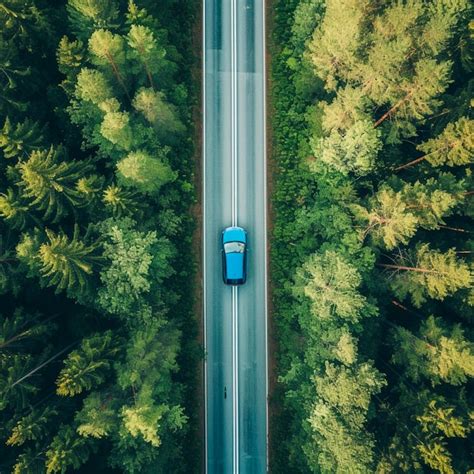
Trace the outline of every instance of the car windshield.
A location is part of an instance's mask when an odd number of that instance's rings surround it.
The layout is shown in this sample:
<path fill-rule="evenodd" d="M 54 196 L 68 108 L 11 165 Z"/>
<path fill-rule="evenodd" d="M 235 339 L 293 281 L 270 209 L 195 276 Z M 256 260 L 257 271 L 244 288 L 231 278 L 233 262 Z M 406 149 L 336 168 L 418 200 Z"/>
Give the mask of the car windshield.
<path fill-rule="evenodd" d="M 244 252 L 245 244 L 241 242 L 229 242 L 224 244 L 224 248 L 226 253 L 242 253 Z"/>

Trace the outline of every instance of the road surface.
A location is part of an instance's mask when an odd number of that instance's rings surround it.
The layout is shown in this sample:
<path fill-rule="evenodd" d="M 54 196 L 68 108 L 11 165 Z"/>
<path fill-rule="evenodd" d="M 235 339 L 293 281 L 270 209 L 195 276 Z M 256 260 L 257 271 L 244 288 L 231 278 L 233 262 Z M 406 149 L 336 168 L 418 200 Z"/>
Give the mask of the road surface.
<path fill-rule="evenodd" d="M 267 373 L 266 338 L 266 211 L 264 49 L 264 0 L 204 0 L 203 30 L 204 54 L 204 147 L 203 172 L 204 318 L 205 322 L 206 468 L 207 473 L 265 473 L 267 465 Z M 223 285 L 219 239 L 224 228 L 230 225 L 240 225 L 248 231 L 249 245 L 247 283 L 239 288 Z"/>

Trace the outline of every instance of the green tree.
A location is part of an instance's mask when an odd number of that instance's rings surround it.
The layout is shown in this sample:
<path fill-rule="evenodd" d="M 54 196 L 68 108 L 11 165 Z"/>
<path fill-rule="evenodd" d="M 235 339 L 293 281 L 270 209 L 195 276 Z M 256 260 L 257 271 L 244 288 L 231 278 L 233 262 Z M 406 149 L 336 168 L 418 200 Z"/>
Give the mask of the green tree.
<path fill-rule="evenodd" d="M 2 193 L 0 195 L 0 215 L 8 224 L 12 228 L 22 230 L 26 226 L 29 216 L 29 207 L 12 188 L 7 188 L 6 194 Z"/>
<path fill-rule="evenodd" d="M 74 420 L 78 423 L 77 432 L 84 437 L 90 437 L 100 439 L 108 436 L 116 429 L 117 423 L 117 418 L 116 403 L 114 399 L 114 394 L 110 393 L 93 391 L 84 400 L 83 408 L 77 414 Z"/>
<path fill-rule="evenodd" d="M 376 194 L 368 200 L 368 208 L 358 205 L 350 206 L 359 221 L 363 223 L 362 236 L 371 235 L 377 245 L 383 245 L 388 249 L 392 249 L 401 243 L 406 244 L 415 233 L 418 227 L 429 229 L 438 229 L 440 225 L 445 224 L 444 218 L 452 214 L 464 199 L 464 181 L 457 180 L 451 173 L 441 173 L 437 179 L 431 178 L 424 183 L 417 181 L 413 184 L 400 182 L 393 182 L 399 188 L 399 192 L 382 183 Z"/>
<path fill-rule="evenodd" d="M 329 250 L 321 254 L 313 254 L 296 273 L 294 291 L 296 295 L 304 295 L 311 300 L 311 310 L 314 317 L 324 319 L 341 318 L 352 322 L 356 322 L 365 315 L 370 314 L 366 300 L 357 290 L 361 283 L 361 277 L 358 271 L 339 254 L 334 251 Z"/>
<path fill-rule="evenodd" d="M 101 226 L 101 231 L 104 238 L 104 257 L 109 263 L 101 273 L 102 288 L 99 289 L 98 302 L 101 308 L 113 314 L 117 314 L 128 317 L 131 311 L 142 303 L 142 296 L 149 292 L 154 281 L 159 281 L 169 273 L 170 269 L 168 261 L 171 255 L 170 243 L 164 238 L 158 239 L 155 232 L 142 232 L 135 230 L 135 222 L 128 218 L 121 219 L 108 219 Z"/>
<path fill-rule="evenodd" d="M 113 336 L 112 331 L 105 331 L 104 333 L 92 335 L 82 340 L 80 348 L 71 352 L 64 361 L 64 367 L 61 371 L 56 381 L 57 389 L 57 393 L 62 396 L 73 396 L 96 387 L 105 381 L 106 377 L 110 374 L 110 370 L 115 359 L 120 350 L 119 340 Z"/>
<path fill-rule="evenodd" d="M 353 125 L 348 128 L 342 133 L 334 129 L 331 132 L 328 136 L 313 144 L 313 151 L 316 157 L 325 163 L 330 167 L 342 173 L 354 172 L 355 174 L 364 175 L 370 172 L 374 167 L 377 156 L 382 147 L 379 130 L 375 129 L 371 123 L 367 121 L 356 121 Z"/>
<path fill-rule="evenodd" d="M 445 165 L 450 167 L 471 164 L 474 153 L 474 121 L 462 116 L 458 121 L 448 124 L 438 137 L 430 139 L 418 146 L 417 149 L 426 154 L 403 165 L 397 167 L 396 172 L 426 160 L 431 166 L 436 167 Z"/>
<path fill-rule="evenodd" d="M 83 100 L 89 101 L 96 105 L 98 105 L 107 100 L 113 98 L 113 91 L 105 76 L 100 72 L 96 70 L 88 68 L 82 68 L 77 78 L 76 93 L 75 91 L 77 97 Z"/>
<path fill-rule="evenodd" d="M 326 363 L 325 374 L 315 378 L 317 388 L 318 400 L 314 405 L 309 420 L 310 424 L 314 432 L 314 439 L 318 446 L 318 451 L 317 463 L 323 472 L 334 472 L 338 473 L 351 472 L 370 472 L 374 461 L 374 439 L 365 429 L 370 402 L 372 395 L 377 394 L 386 383 L 381 374 L 368 363 L 359 364 L 349 368 Z M 312 469 L 317 470 L 316 464 Z"/>
<path fill-rule="evenodd" d="M 392 278 L 390 285 L 397 296 L 403 299 L 410 295 L 414 305 L 418 307 L 429 297 L 434 299 L 441 300 L 461 289 L 468 288 L 472 285 L 472 275 L 468 265 L 456 257 L 455 249 L 451 249 L 444 253 L 430 249 L 429 244 L 418 244 L 414 250 L 400 251 L 393 264 L 380 264 L 380 266 L 388 270 Z"/>
<path fill-rule="evenodd" d="M 107 67 L 112 75 L 116 80 L 130 101 L 130 98 L 126 84 L 124 72 L 126 69 L 126 52 L 124 39 L 119 35 L 103 29 L 95 31 L 89 39 L 89 50 L 92 56 L 93 63 L 102 67 Z"/>
<path fill-rule="evenodd" d="M 127 42 L 131 49 L 131 57 L 140 63 L 141 67 L 145 70 L 149 85 L 153 90 L 155 87 L 155 82 L 153 78 L 160 70 L 160 60 L 164 58 L 166 54 L 166 50 L 162 47 L 159 46 L 152 30 L 145 26 L 132 24 L 129 32 L 127 36 Z"/>
<path fill-rule="evenodd" d="M 136 110 L 142 113 L 145 118 L 154 128 L 158 132 L 161 139 L 166 139 L 170 134 L 181 133 L 185 130 L 184 126 L 178 118 L 176 110 L 169 104 L 165 100 L 164 94 L 147 88 L 140 88 L 137 92 L 134 98 L 133 105 Z"/>
<path fill-rule="evenodd" d="M 67 36 L 63 36 L 58 46 L 57 53 L 57 59 L 59 71 L 67 77 L 61 84 L 61 85 L 69 95 L 72 95 L 74 91 L 74 84 L 84 64 L 86 52 L 83 42 L 80 40 L 70 40 Z"/>
<path fill-rule="evenodd" d="M 72 427 L 67 425 L 61 425 L 57 434 L 53 439 L 46 453 L 46 474 L 58 473 L 65 474 L 69 468 L 77 469 L 88 460 L 91 454 L 95 451 L 94 446 L 89 439 L 78 436 Z"/>
<path fill-rule="evenodd" d="M 455 385 L 460 385 L 466 382 L 469 377 L 474 377 L 474 346 L 465 338 L 464 333 L 460 325 L 455 325 L 450 327 L 439 318 L 431 316 L 421 323 L 421 327 L 417 336 L 403 327 L 397 328 L 394 335 L 395 343 L 399 348 L 393 355 L 393 361 L 399 365 L 405 367 L 406 374 L 416 383 L 422 378 L 429 380 L 434 386 L 443 382 Z"/>
<path fill-rule="evenodd" d="M 110 185 L 104 190 L 102 200 L 106 207 L 106 208 L 110 210 L 113 217 L 119 218 L 125 216 L 140 215 L 140 204 L 138 198 L 138 193 L 128 190 L 116 185 Z"/>
<path fill-rule="evenodd" d="M 40 127 L 39 123 L 26 119 L 22 122 L 13 124 L 8 117 L 7 117 L 0 133 L 0 147 L 3 151 L 3 156 L 6 158 L 21 158 L 25 157 L 32 152 L 41 148 L 44 140 L 44 127 Z"/>
<path fill-rule="evenodd" d="M 101 125 L 100 130 L 102 136 L 125 151 L 130 151 L 133 143 L 133 132 L 130 123 L 130 117 L 128 112 L 122 112 L 118 111 L 110 111 L 105 114 L 104 119 Z"/>
<path fill-rule="evenodd" d="M 36 441 L 41 439 L 44 434 L 48 432 L 48 424 L 50 424 L 53 419 L 57 417 L 58 411 L 53 407 L 47 406 L 42 409 L 33 409 L 33 411 L 19 420 L 14 427 L 9 438 L 7 439 L 6 444 L 12 446 L 20 446 L 29 441 Z"/>
<path fill-rule="evenodd" d="M 17 257 L 29 267 L 32 274 L 38 274 L 45 286 L 54 286 L 57 294 L 62 290 L 66 290 L 77 296 L 85 292 L 88 285 L 88 281 L 102 258 L 97 255 L 98 243 L 88 245 L 79 238 L 79 229 L 76 225 L 72 238 L 63 233 L 55 233 L 49 229 L 45 229 L 47 241 L 40 243 L 35 235 L 25 234 L 22 241 L 17 245 Z"/>
<path fill-rule="evenodd" d="M 20 176 L 19 184 L 23 191 L 25 196 L 31 200 L 31 205 L 44 212 L 44 219 L 50 219 L 54 222 L 59 220 L 67 211 L 66 205 L 75 206 L 81 204 L 82 196 L 78 192 L 75 185 L 80 178 L 92 171 L 93 167 L 89 161 L 69 161 L 62 146 L 56 149 L 52 147 L 48 150 L 34 151 L 26 161 L 19 162 L 17 166 Z"/>
<path fill-rule="evenodd" d="M 176 178 L 176 174 L 171 169 L 168 164 L 163 161 L 161 157 L 154 157 L 145 151 L 141 151 L 131 152 L 117 164 L 118 179 L 122 183 L 127 186 L 135 187 L 139 191 L 145 193 L 152 193 L 156 192 L 165 184 L 172 181 Z"/>
<path fill-rule="evenodd" d="M 68 13 L 71 29 L 76 36 L 83 40 L 88 39 L 95 30 L 103 28 L 114 28 L 118 26 L 119 9 L 116 0 L 69 0 L 66 8 Z"/>

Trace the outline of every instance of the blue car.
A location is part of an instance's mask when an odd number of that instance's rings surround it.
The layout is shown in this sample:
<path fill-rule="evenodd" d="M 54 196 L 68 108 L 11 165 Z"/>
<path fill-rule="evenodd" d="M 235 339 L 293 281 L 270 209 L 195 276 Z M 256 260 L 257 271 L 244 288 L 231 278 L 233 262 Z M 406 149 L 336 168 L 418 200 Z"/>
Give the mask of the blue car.
<path fill-rule="evenodd" d="M 245 283 L 246 279 L 247 251 L 247 233 L 242 227 L 227 227 L 222 233 L 222 249 L 223 271 L 223 279 L 225 284 L 232 285 L 240 285 Z"/>

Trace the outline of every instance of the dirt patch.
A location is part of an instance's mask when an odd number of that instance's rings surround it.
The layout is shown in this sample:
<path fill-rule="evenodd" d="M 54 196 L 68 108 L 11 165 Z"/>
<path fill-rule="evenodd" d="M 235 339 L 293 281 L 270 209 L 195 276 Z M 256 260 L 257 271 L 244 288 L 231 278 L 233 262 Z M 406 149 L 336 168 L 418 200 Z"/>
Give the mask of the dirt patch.
<path fill-rule="evenodd" d="M 195 146 L 194 159 L 194 184 L 196 195 L 196 202 L 191 208 L 191 213 L 194 218 L 195 224 L 193 236 L 193 253 L 195 257 L 194 304 L 194 314 L 197 320 L 198 333 L 197 340 L 200 347 L 204 348 L 203 284 L 203 260 L 202 207 L 203 203 L 202 194 L 202 158 L 203 138 L 202 63 L 202 33 L 202 17 L 203 5 L 202 0 L 197 2 L 196 6 L 199 10 L 192 33 L 193 37 L 194 63 L 192 73 L 195 101 L 192 114 L 194 126 L 194 134 L 193 138 Z M 199 411 L 198 441 L 201 447 L 201 459 L 196 464 L 196 472 L 205 472 L 205 430 L 204 419 L 205 415 L 204 384 L 204 364 L 202 360 L 196 369 L 196 398 Z"/>
<path fill-rule="evenodd" d="M 266 83 L 266 140 L 267 186 L 267 269 L 268 280 L 267 291 L 268 329 L 267 340 L 268 362 L 268 442 L 268 456 L 270 473 L 275 450 L 279 448 L 274 445 L 274 420 L 278 418 L 280 407 L 278 399 L 275 395 L 277 388 L 277 360 L 276 356 L 278 349 L 276 334 L 276 325 L 274 320 L 273 301 L 273 287 L 271 275 L 271 242 L 273 230 L 274 211 L 272 201 L 277 165 L 273 155 L 272 117 L 275 113 L 272 100 L 273 91 L 272 86 L 272 53 L 275 49 L 272 36 L 274 17 L 273 0 L 266 0 L 265 4 L 266 26 L 265 36 L 266 40 L 266 49 L 265 53 L 266 63 L 265 79 Z"/>

